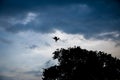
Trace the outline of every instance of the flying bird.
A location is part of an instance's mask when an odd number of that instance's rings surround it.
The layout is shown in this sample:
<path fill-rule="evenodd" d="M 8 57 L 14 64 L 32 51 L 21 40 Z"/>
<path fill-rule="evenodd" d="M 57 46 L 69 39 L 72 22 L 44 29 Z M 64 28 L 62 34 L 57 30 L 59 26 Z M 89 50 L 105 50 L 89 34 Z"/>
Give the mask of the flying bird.
<path fill-rule="evenodd" d="M 52 38 L 56 41 L 54 42 L 56 42 L 61 39 L 59 38 L 55 36 L 55 37 Z"/>

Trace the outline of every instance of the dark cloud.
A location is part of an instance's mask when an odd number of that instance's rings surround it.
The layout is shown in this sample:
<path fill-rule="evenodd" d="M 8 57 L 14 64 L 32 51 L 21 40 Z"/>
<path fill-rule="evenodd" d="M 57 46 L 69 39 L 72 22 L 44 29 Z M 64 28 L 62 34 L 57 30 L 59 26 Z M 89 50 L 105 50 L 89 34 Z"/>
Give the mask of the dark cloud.
<path fill-rule="evenodd" d="M 38 8 L 39 7 L 40 8 L 48 6 L 59 6 L 69 4 L 78 3 L 82 1 L 78 0 L 18 0 L 20 1 L 14 0 L 2 0 L 1 3 L 0 7 L 1 11 L 1 15 L 3 11 L 4 12 L 8 12 L 10 13 L 8 14 L 13 13 L 24 11 L 23 12 L 26 10 L 29 10 Z"/>
<path fill-rule="evenodd" d="M 95 7 L 102 9 L 103 8 L 107 5 L 109 9 L 111 5 L 116 7 L 119 6 L 120 1 L 118 0 L 18 0 L 20 1 L 14 0 L 1 0 L 1 4 L 0 2 L 1 6 L 0 4 L 1 8 L 0 6 L 1 11 L 4 11 L 17 12 L 15 11 L 19 12 L 25 10 L 31 9 L 35 9 L 39 7 L 40 8 L 48 6 L 64 6 L 74 4 L 84 4 L 84 3 L 92 6 Z"/>
<path fill-rule="evenodd" d="M 2 2 L 1 9 L 1 15 L 4 17 L 3 15 L 8 15 L 6 16 L 11 15 L 12 18 L 16 17 L 16 18 L 21 15 L 24 19 L 25 16 L 24 15 L 28 13 L 26 12 L 32 11 L 30 12 L 40 13 L 40 15 L 36 17 L 39 24 L 35 23 L 37 21 L 33 21 L 26 25 L 20 24 L 11 25 L 10 23 L 2 22 L 2 28 L 3 28 L 7 31 L 12 32 L 16 32 L 29 30 L 33 30 L 37 32 L 52 32 L 54 28 L 55 29 L 59 29 L 68 33 L 80 33 L 85 34 L 85 36 L 89 37 L 93 35 L 96 35 L 97 33 L 115 31 L 120 31 L 120 24 L 119 26 L 120 20 L 120 9 L 119 11 L 120 4 L 119 0 L 25 0 L 27 1 L 22 0 L 18 1 L 14 0 L 5 0 Z M 9 14 L 8 13 L 9 11 Z M 3 13 L 5 14 L 2 14 Z"/>

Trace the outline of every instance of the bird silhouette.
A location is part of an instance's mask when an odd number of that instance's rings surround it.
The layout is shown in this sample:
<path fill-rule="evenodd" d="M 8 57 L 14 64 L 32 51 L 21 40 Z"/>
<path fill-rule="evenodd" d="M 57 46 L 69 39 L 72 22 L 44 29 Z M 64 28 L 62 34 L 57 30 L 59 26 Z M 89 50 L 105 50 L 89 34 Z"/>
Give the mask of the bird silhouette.
<path fill-rule="evenodd" d="M 55 40 L 56 43 L 59 39 L 61 38 L 59 38 L 55 36 L 55 37 L 52 38 Z"/>

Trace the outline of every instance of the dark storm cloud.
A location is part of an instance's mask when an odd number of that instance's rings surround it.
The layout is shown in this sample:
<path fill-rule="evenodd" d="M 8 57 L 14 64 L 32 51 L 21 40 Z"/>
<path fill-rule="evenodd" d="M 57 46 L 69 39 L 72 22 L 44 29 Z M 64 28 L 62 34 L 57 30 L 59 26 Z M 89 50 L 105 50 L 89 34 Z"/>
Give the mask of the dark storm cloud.
<path fill-rule="evenodd" d="M 107 4 L 108 7 L 106 8 L 112 8 L 109 6 L 119 7 L 119 5 L 120 1 L 118 0 L 1 0 L 0 5 L 1 3 L 0 7 L 2 13 L 2 11 L 7 11 L 7 10 L 11 12 L 19 11 L 18 12 L 21 10 L 34 9 L 38 7 L 41 8 L 39 7 L 54 6 L 64 6 L 74 4 L 87 4 L 91 6 L 99 8 L 104 8 Z"/>
<path fill-rule="evenodd" d="M 42 24 L 35 25 L 37 24 L 33 21 L 26 25 L 21 24 L 11 25 L 7 25 L 7 27 L 3 26 L 4 27 L 6 31 L 15 32 L 29 30 L 33 30 L 39 32 L 50 32 L 54 29 L 59 29 L 68 33 L 82 33 L 86 35 L 87 36 L 94 35 L 98 33 L 105 32 L 116 31 L 120 31 L 120 24 L 119 26 L 120 20 L 120 9 L 119 11 L 120 4 L 119 6 L 120 2 L 119 0 L 19 0 L 21 1 L 13 0 L 3 0 L 1 4 L 1 14 L 2 16 L 9 15 L 12 17 L 17 17 L 20 15 L 24 15 L 26 11 L 27 12 L 31 11 L 36 12 L 41 14 L 37 17 L 37 20 Z"/>
<path fill-rule="evenodd" d="M 0 5 L 1 13 L 3 11 L 12 13 L 16 12 L 20 12 L 25 10 L 34 9 L 37 7 L 38 7 L 41 8 L 39 7 L 53 6 L 53 5 L 57 6 L 60 5 L 58 6 L 69 4 L 78 3 L 82 1 L 76 0 L 2 0 L 0 4 L 2 5 Z"/>

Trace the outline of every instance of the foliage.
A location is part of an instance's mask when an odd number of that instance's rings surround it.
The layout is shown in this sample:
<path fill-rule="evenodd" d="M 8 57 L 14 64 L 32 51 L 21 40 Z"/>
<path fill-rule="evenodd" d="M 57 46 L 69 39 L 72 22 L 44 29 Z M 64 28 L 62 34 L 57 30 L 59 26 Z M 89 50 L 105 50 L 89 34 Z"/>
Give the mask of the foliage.
<path fill-rule="evenodd" d="M 109 54 L 99 51 L 100 52 L 94 51 L 89 51 L 85 49 L 81 49 L 80 47 L 75 47 L 73 48 L 63 49 L 63 48 L 59 50 L 57 50 L 52 54 L 54 54 L 53 59 L 58 59 L 59 65 L 56 65 L 44 70 L 43 75 L 43 80 L 120 80 L 120 60 L 116 58 L 111 56 L 111 54 Z"/>

